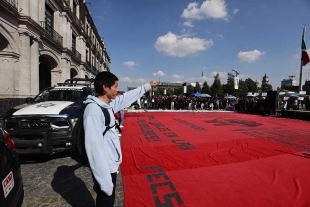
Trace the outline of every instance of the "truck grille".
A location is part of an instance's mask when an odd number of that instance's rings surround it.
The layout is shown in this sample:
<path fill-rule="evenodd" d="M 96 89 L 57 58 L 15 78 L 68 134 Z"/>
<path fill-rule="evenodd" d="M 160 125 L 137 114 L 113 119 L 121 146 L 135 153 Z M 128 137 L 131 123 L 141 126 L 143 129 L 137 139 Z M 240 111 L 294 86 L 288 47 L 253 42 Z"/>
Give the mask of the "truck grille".
<path fill-rule="evenodd" d="M 71 126 L 67 119 L 63 118 L 23 118 L 17 117 L 19 118 L 10 118 L 5 120 L 5 128 L 10 131 L 12 130 L 21 129 L 30 129 L 43 128 L 54 130 L 52 131 L 59 129 L 67 129 Z"/>

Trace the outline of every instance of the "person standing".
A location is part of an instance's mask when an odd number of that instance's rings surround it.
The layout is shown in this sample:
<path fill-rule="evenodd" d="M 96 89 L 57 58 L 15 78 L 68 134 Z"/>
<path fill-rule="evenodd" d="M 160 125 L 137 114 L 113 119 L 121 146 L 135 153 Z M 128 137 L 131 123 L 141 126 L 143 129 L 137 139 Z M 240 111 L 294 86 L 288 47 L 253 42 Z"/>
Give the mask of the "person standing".
<path fill-rule="evenodd" d="M 174 97 L 171 97 L 171 110 L 174 110 Z"/>
<path fill-rule="evenodd" d="M 93 188 L 97 195 L 96 202 L 96 207 L 113 207 L 115 198 L 116 175 L 119 167 L 122 161 L 122 155 L 119 138 L 114 126 L 115 122 L 114 114 L 132 103 L 142 96 L 153 87 L 157 87 L 157 83 L 153 81 L 138 88 L 124 93 L 123 95 L 117 96 L 118 92 L 118 78 L 113 73 L 106 71 L 98 73 L 94 81 L 94 86 L 98 96 L 88 96 L 84 104 L 87 104 L 84 112 L 83 121 L 85 133 L 85 147 L 91 170 L 93 176 L 94 186 Z M 107 109 L 110 115 L 110 127 L 112 128 L 102 135 L 106 128 L 104 114 L 100 107 L 103 107 Z"/>

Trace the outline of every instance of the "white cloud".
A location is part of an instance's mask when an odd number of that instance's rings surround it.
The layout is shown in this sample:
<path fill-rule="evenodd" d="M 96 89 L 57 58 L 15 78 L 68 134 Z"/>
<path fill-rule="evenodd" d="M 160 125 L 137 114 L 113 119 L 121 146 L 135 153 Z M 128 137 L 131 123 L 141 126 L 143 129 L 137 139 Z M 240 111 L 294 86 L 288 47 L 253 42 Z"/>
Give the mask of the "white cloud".
<path fill-rule="evenodd" d="M 218 37 L 222 38 L 224 36 L 221 34 L 217 34 L 217 38 Z"/>
<path fill-rule="evenodd" d="M 235 14 L 239 12 L 239 9 L 234 9 L 233 12 Z"/>
<path fill-rule="evenodd" d="M 134 68 L 137 64 L 133 61 L 129 61 L 125 62 L 122 64 L 131 69 L 135 69 Z"/>
<path fill-rule="evenodd" d="M 126 77 L 120 77 L 119 81 L 120 80 L 122 82 L 128 83 L 132 83 L 143 84 L 149 82 L 149 79 L 137 78 L 138 79 Z"/>
<path fill-rule="evenodd" d="M 200 20 L 210 18 L 219 19 L 223 19 L 228 20 L 227 4 L 226 6 L 225 1 L 226 0 L 207 0 L 202 3 L 200 7 L 198 3 L 194 2 L 189 4 L 186 9 L 185 8 L 181 16 L 182 17 L 186 19 L 191 19 Z"/>
<path fill-rule="evenodd" d="M 171 76 L 173 77 L 171 78 L 178 79 L 179 80 L 184 78 L 184 76 L 175 74 Z"/>
<path fill-rule="evenodd" d="M 192 54 L 198 51 L 202 51 L 207 49 L 211 47 L 213 44 L 213 40 L 208 40 L 197 38 L 192 38 L 184 36 L 179 36 L 174 34 L 170 32 L 167 33 L 167 34 L 158 38 L 155 44 L 155 49 L 156 47 L 157 51 L 162 52 L 167 55 L 169 56 L 184 57 L 190 54 Z"/>
<path fill-rule="evenodd" d="M 298 53 L 299 54 L 295 54 L 293 57 L 293 59 L 300 59 L 301 57 L 302 56 Z M 309 54 L 309 53 L 308 52 L 308 54 Z"/>
<path fill-rule="evenodd" d="M 194 27 L 194 26 L 191 21 L 187 21 L 182 24 L 185 26 L 190 27 Z"/>
<path fill-rule="evenodd" d="M 184 83 L 182 81 L 178 80 L 176 81 L 172 82 L 174 83 Z"/>
<path fill-rule="evenodd" d="M 131 83 L 134 81 L 128 77 L 120 77 L 120 81 L 124 82 Z"/>
<path fill-rule="evenodd" d="M 261 52 L 261 51 L 254 49 L 256 50 L 244 52 L 240 51 L 237 56 L 238 57 L 240 62 L 252 62 L 258 60 L 260 57 L 261 56 L 265 54 L 267 52 Z"/>
<path fill-rule="evenodd" d="M 148 79 L 138 78 L 139 79 L 135 79 L 134 82 L 143 84 L 149 82 L 149 80 Z"/>
<path fill-rule="evenodd" d="M 158 71 L 155 73 L 153 73 L 153 76 L 159 76 L 162 77 L 167 75 L 162 71 Z"/>
<path fill-rule="evenodd" d="M 213 71 L 215 72 L 212 72 L 213 77 L 218 73 L 219 73 L 219 77 L 220 77 L 222 84 L 224 79 L 224 81 L 227 80 L 228 75 L 227 77 L 227 74 L 229 73 L 225 72 L 219 72 Z"/>
<path fill-rule="evenodd" d="M 185 81 L 187 82 L 194 83 L 198 82 L 200 83 L 204 83 L 206 80 L 208 84 L 210 86 L 213 84 L 214 80 L 214 78 L 212 77 L 202 76 L 204 77 L 199 76 L 201 77 L 190 78 Z"/>

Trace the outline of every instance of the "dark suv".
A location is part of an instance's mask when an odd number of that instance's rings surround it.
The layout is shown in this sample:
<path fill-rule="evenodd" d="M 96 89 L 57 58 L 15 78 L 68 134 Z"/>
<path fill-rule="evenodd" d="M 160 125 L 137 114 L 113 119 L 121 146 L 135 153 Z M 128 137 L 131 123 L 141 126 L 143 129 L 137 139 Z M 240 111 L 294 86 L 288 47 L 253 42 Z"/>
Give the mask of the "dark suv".
<path fill-rule="evenodd" d="M 83 102 L 88 95 L 94 95 L 94 90 L 92 86 L 93 79 L 68 79 L 64 83 L 60 83 L 56 86 L 45 91 L 42 96 L 38 95 L 37 98 L 40 97 L 44 98 L 42 102 L 34 100 L 34 102 L 20 109 L 11 109 L 3 118 L 3 127 L 11 134 L 12 138 L 16 145 L 16 150 L 18 154 L 50 154 L 54 152 L 69 150 L 71 149 L 71 133 L 79 114 Z"/>
<path fill-rule="evenodd" d="M 0 177 L 1 181 L 0 196 L 0 207 L 20 207 L 23 201 L 24 196 L 24 192 L 22 179 L 20 162 L 17 154 L 15 150 L 15 145 L 11 138 L 9 134 L 0 128 Z"/>

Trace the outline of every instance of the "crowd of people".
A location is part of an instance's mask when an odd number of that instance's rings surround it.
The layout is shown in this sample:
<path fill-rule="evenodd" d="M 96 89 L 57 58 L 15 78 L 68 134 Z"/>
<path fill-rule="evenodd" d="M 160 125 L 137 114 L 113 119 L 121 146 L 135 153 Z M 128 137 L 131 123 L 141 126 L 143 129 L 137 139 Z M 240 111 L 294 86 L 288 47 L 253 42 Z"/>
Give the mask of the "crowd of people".
<path fill-rule="evenodd" d="M 177 96 L 174 95 L 170 96 L 165 96 L 143 97 L 141 98 L 133 104 L 133 107 L 142 109 L 173 110 L 227 110 L 234 105 L 232 104 L 237 100 L 214 97 L 205 98 L 207 97 L 197 97 Z"/>
<path fill-rule="evenodd" d="M 310 97 L 306 98 L 303 100 L 294 99 L 292 98 L 285 101 L 283 97 L 278 100 L 280 101 L 272 105 L 266 101 L 266 97 L 245 97 L 233 99 L 222 98 L 216 97 L 199 97 L 177 96 L 173 95 L 171 96 L 164 96 L 142 97 L 138 100 L 131 106 L 137 109 L 143 109 L 148 110 L 152 109 L 159 110 L 226 110 L 233 111 L 231 110 L 240 111 L 258 113 L 263 113 L 266 109 L 270 110 L 272 108 L 275 110 L 297 110 L 301 108 L 305 108 L 306 110 L 310 110 Z"/>

